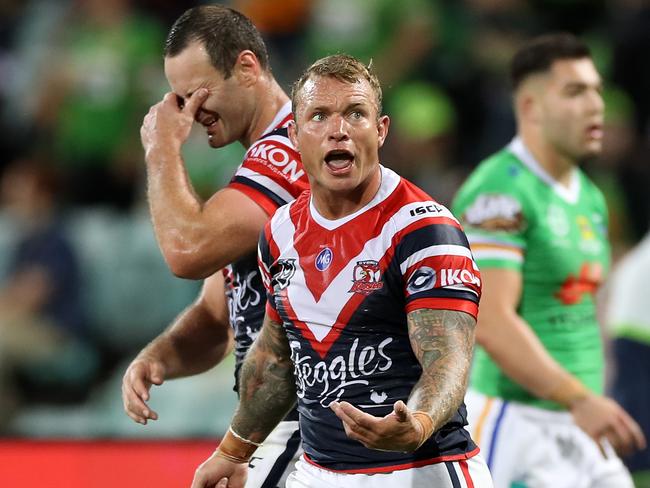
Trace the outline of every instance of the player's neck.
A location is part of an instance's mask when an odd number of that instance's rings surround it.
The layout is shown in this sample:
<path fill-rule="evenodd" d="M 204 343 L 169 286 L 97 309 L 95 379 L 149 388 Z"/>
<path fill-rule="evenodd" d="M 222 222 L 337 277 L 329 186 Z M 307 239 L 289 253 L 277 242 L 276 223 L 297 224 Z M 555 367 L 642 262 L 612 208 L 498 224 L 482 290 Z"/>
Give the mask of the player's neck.
<path fill-rule="evenodd" d="M 543 136 L 535 131 L 529 131 L 521 130 L 519 134 L 525 146 L 530 152 L 534 158 L 547 174 L 564 187 L 570 188 L 572 183 L 573 174 L 576 164 L 573 160 L 559 153 L 556 148 L 545 140 Z"/>
<path fill-rule="evenodd" d="M 244 138 L 241 142 L 247 149 L 254 142 L 261 137 L 266 129 L 273 121 L 278 112 L 289 100 L 288 96 L 271 75 L 267 75 L 264 79 L 256 88 L 256 94 L 258 102 L 255 108 L 252 122 L 249 130 Z"/>
<path fill-rule="evenodd" d="M 321 216 L 329 220 L 337 220 L 348 216 L 358 211 L 368 204 L 375 196 L 381 187 L 382 175 L 379 165 L 376 171 L 366 180 L 351 190 L 335 191 L 313 184 L 311 189 L 313 198 L 313 205 Z"/>

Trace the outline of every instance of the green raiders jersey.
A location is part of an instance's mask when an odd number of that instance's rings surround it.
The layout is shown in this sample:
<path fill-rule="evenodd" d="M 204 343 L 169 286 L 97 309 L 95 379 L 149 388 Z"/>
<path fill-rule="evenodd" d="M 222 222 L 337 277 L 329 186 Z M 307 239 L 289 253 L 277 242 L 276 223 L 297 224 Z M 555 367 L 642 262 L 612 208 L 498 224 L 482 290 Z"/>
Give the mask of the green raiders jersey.
<path fill-rule="evenodd" d="M 579 169 L 575 170 L 570 188 L 560 185 L 538 164 L 519 138 L 515 138 L 509 146 L 482 162 L 460 189 L 453 204 L 453 213 L 462 221 L 479 268 L 510 268 L 522 273 L 523 286 L 518 313 L 530 326 L 553 357 L 594 392 L 602 393 L 604 360 L 594 296 L 609 266 L 609 245 L 607 239 L 607 215 L 605 201 L 600 191 Z M 556 410 L 560 405 L 536 398 L 506 376 L 481 347 L 477 347 L 471 380 L 472 387 L 484 394 Z"/>

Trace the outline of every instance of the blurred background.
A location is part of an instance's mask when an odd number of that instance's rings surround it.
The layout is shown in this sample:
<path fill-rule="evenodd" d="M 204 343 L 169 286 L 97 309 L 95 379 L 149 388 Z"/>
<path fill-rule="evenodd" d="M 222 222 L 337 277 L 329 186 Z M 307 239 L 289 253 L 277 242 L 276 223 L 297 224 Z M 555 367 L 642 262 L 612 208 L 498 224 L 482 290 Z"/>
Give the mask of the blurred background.
<path fill-rule="evenodd" d="M 0 0 L 0 436 L 9 439 L 215 439 L 226 429 L 234 406 L 232 360 L 198 377 L 169 382 L 154 391 L 152 403 L 161 419 L 146 426 L 136 425 L 122 412 L 120 381 L 130 359 L 196 297 L 200 283 L 174 278 L 164 264 L 152 232 L 145 196 L 146 179 L 138 129 L 147 110 L 167 91 L 162 59 L 163 40 L 174 19 L 187 8 L 203 3 L 175 0 Z M 570 30 L 585 39 L 605 80 L 606 120 L 604 154 L 584 167 L 608 197 L 616 269 L 644 237 L 650 222 L 650 61 L 650 2 L 646 0 L 236 0 L 226 3 L 248 14 L 266 37 L 275 76 L 285 89 L 313 59 L 336 52 L 348 52 L 374 64 L 385 89 L 384 111 L 392 117 L 391 131 L 381 160 L 447 205 L 465 176 L 483 158 L 509 142 L 515 131 L 507 74 L 507 63 L 523 39 L 552 30 Z M 197 191 L 205 198 L 227 183 L 245 151 L 236 144 L 215 152 L 199 130 L 183 149 L 189 172 Z M 613 297 L 603 313 L 608 338 L 632 334 L 647 347 L 650 332 L 629 334 L 630 325 Z M 612 354 L 609 364 L 612 375 L 617 365 Z"/>

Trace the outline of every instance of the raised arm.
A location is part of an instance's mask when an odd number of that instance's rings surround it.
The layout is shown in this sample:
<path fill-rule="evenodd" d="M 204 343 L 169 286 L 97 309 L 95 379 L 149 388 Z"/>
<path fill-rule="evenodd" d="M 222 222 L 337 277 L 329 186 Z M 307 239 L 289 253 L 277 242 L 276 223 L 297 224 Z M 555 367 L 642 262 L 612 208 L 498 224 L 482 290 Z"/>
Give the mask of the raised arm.
<path fill-rule="evenodd" d="M 189 136 L 196 112 L 208 94 L 203 90 L 197 90 L 180 108 L 174 93 L 168 93 L 162 101 L 152 107 L 144 120 L 141 130 L 141 137 L 145 152 L 148 186 L 148 199 L 155 232 L 159 245 L 167 263 L 173 273 L 181 277 L 194 279 L 205 278 L 220 269 L 255 250 L 259 234 L 268 217 L 265 211 L 250 198 L 237 190 L 226 188 L 216 193 L 206 202 L 202 201 L 195 192 L 187 173 L 180 149 Z"/>
<path fill-rule="evenodd" d="M 290 351 L 285 332 L 281 324 L 270 319 L 267 314 L 260 334 L 251 347 L 242 366 L 240 377 L 240 400 L 229 429 L 217 450 L 196 470 L 192 488 L 205 488 L 213 486 L 225 477 L 229 479 L 227 487 L 232 488 L 244 487 L 246 478 L 246 466 L 253 453 L 273 429 L 286 415 L 296 402 L 294 371 Z"/>
<path fill-rule="evenodd" d="M 233 345 L 232 330 L 230 326 L 222 273 L 218 272 L 206 280 L 199 296 L 170 326 L 143 349 L 130 364 L 123 378 L 122 393 L 125 412 L 136 422 L 146 424 L 148 419 L 156 420 L 159 416 L 146 404 L 150 397 L 151 384 L 160 385 L 167 379 L 189 376 L 203 372 L 218 364 L 230 351 Z"/>
<path fill-rule="evenodd" d="M 554 401 L 562 405 L 570 411 L 577 425 L 598 443 L 603 436 L 621 453 L 645 446 L 645 440 L 637 423 L 613 400 L 591 392 L 576 378 L 558 364 L 548 352 L 529 326 L 517 312 L 522 288 L 522 278 L 520 272 L 510 269 L 484 268 L 482 274 L 484 284 L 476 336 L 478 342 L 505 373 L 510 378 L 538 397 Z"/>

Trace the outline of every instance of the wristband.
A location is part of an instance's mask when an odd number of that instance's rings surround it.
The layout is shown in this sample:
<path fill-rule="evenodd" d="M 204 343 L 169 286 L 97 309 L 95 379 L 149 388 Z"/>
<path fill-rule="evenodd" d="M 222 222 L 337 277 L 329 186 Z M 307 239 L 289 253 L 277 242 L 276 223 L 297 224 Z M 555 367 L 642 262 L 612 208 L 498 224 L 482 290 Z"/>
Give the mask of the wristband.
<path fill-rule="evenodd" d="M 579 380 L 572 376 L 570 376 L 561 382 L 556 387 L 549 395 L 548 399 L 557 403 L 569 409 L 574 405 L 576 401 L 584 399 L 589 395 L 589 391 Z"/>
<path fill-rule="evenodd" d="M 420 438 L 416 449 L 422 446 L 422 444 L 430 438 L 434 430 L 432 417 L 427 413 L 423 411 L 413 411 L 412 414 L 420 426 Z"/>
<path fill-rule="evenodd" d="M 216 455 L 224 458 L 232 462 L 243 464 L 244 463 L 248 463 L 253 454 L 261 444 L 246 439 L 239 435 L 230 427 L 216 450 Z"/>

